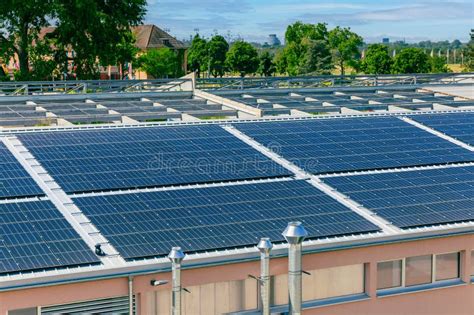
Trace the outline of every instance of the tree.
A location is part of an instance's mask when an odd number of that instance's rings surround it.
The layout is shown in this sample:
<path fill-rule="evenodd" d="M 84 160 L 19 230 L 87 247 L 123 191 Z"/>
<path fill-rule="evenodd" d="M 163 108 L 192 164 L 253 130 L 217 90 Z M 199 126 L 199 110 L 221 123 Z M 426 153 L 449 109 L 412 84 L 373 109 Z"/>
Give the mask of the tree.
<path fill-rule="evenodd" d="M 367 74 L 386 74 L 390 73 L 393 61 L 389 53 L 388 46 L 381 44 L 373 44 L 368 46 L 367 51 L 365 57 L 361 62 L 361 69 Z"/>
<path fill-rule="evenodd" d="M 247 74 L 251 74 L 255 73 L 258 69 L 259 65 L 259 59 L 257 50 L 249 43 L 239 40 L 234 43 L 231 47 L 227 54 L 226 59 L 226 64 L 231 71 L 238 72 L 242 78 Z"/>
<path fill-rule="evenodd" d="M 86 79 L 91 78 L 96 78 L 98 74 L 98 61 L 103 64 L 120 59 L 124 62 L 125 57 L 131 58 L 134 53 L 131 49 L 133 45 L 127 45 L 133 38 L 129 27 L 141 23 L 146 11 L 146 0 L 97 1 L 93 0 L 70 1 L 56 0 L 57 27 L 53 35 L 57 41 L 58 49 L 65 50 L 70 49 L 74 50 L 74 62 L 78 78 Z"/>
<path fill-rule="evenodd" d="M 446 58 L 444 57 L 434 56 L 429 58 L 430 65 L 431 71 L 429 72 L 436 73 L 443 73 L 450 72 L 450 71 L 446 63 Z"/>
<path fill-rule="evenodd" d="M 332 60 L 331 51 L 327 41 L 321 40 L 312 40 L 308 39 L 306 44 L 307 48 L 306 53 L 303 59 L 304 63 L 302 67 L 302 72 L 307 75 L 308 73 L 322 75 L 330 74 L 334 67 Z"/>
<path fill-rule="evenodd" d="M 430 64 L 428 55 L 420 48 L 406 48 L 402 50 L 395 56 L 392 69 L 392 72 L 398 74 L 421 73 L 426 73 L 430 72 L 431 65 Z"/>
<path fill-rule="evenodd" d="M 137 64 L 138 62 L 138 68 L 144 71 L 155 78 L 161 78 L 176 77 L 179 72 L 180 68 L 178 58 L 175 52 L 168 48 L 162 48 L 160 49 L 155 49 L 149 50 L 144 54 L 138 57 Z"/>
<path fill-rule="evenodd" d="M 208 53 L 208 69 L 209 73 L 215 77 L 219 76 L 222 77 L 225 72 L 225 67 L 226 55 L 229 49 L 229 45 L 223 36 L 215 35 L 208 43 L 207 47 Z"/>
<path fill-rule="evenodd" d="M 207 51 L 207 44 L 206 40 L 200 37 L 197 33 L 194 38 L 188 51 L 188 66 L 190 70 L 197 72 L 197 76 L 200 77 L 200 73 L 204 70 L 207 65 L 208 52 Z"/>
<path fill-rule="evenodd" d="M 357 66 L 357 60 L 360 56 L 359 48 L 363 43 L 363 39 L 358 35 L 350 30 L 350 28 L 340 28 L 339 26 L 328 32 L 328 37 L 329 43 L 333 52 L 334 61 L 339 67 L 341 72 L 341 76 L 345 74 L 345 70 L 347 66 Z"/>
<path fill-rule="evenodd" d="M 263 76 L 271 76 L 275 73 L 276 69 L 276 67 L 273 61 L 273 56 L 269 51 L 265 50 L 260 54 L 259 59 L 259 64 L 258 73 L 259 73 Z"/>
<path fill-rule="evenodd" d="M 470 41 L 464 49 L 463 52 L 465 60 L 464 65 L 464 70 L 467 71 L 474 71 L 474 31 L 471 31 L 470 36 L 471 36 L 471 40 Z"/>
<path fill-rule="evenodd" d="M 0 50 L 6 61 L 17 54 L 19 60 L 20 72 L 19 78 L 27 81 L 29 74 L 29 58 L 31 47 L 33 42 L 38 40 L 39 29 L 44 26 L 48 25 L 48 19 L 52 17 L 54 13 L 52 0 L 0 0 L 0 37 L 3 36 L 3 40 L 0 43 Z"/>
<path fill-rule="evenodd" d="M 309 44 L 313 41 L 319 40 L 324 41 L 328 41 L 328 34 L 327 25 L 323 23 L 313 24 L 305 24 L 301 22 L 296 22 L 293 24 L 288 26 L 285 35 L 286 46 L 285 47 L 278 57 L 279 61 L 279 72 L 283 73 L 285 72 L 291 75 L 298 75 L 304 73 L 307 66 L 307 63 L 305 58 L 308 54 Z"/>

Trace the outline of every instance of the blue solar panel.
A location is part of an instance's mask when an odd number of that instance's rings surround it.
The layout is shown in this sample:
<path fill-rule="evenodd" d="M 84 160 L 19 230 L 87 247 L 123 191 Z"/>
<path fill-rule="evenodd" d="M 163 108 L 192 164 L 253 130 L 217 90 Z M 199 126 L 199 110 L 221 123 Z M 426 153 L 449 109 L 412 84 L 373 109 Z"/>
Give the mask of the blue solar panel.
<path fill-rule="evenodd" d="M 441 164 L 474 160 L 474 153 L 393 117 L 377 117 L 379 118 L 322 119 L 314 120 L 235 124 L 236 128 L 274 151 L 306 171 L 317 174 L 356 170 L 376 169 L 420 165 Z"/>
<path fill-rule="evenodd" d="M 202 188 L 76 198 L 73 200 L 126 259 L 166 255 L 172 246 L 182 246 L 185 251 L 191 252 L 256 245 L 260 237 L 271 237 L 274 242 L 284 241 L 281 234 L 289 221 L 296 220 L 304 222 L 310 238 L 316 238 L 339 235 L 353 234 L 379 230 L 379 228 L 306 182 L 299 180 L 284 181 L 206 188 Z"/>
<path fill-rule="evenodd" d="M 399 227 L 404 228 L 474 220 L 474 166 L 426 170 L 338 177 L 324 178 L 325 182 L 394 224 Z"/>
<path fill-rule="evenodd" d="M 12 273 L 26 271 L 100 263 L 98 259 L 50 201 L 37 201 L 35 202 L 25 202 L 0 204 L 0 273 Z"/>
<path fill-rule="evenodd" d="M 0 142 L 0 199 L 19 197 L 40 196 L 44 195 L 44 193 L 15 158 L 2 142 Z"/>
<path fill-rule="evenodd" d="M 410 118 L 432 128 L 450 136 L 473 146 L 474 146 L 474 112 L 467 112 L 465 113 L 439 114 L 410 116 Z"/>
<path fill-rule="evenodd" d="M 183 184 L 292 175 L 290 173 L 227 132 L 217 125 L 201 125 L 175 127 L 122 129 L 28 134 L 18 135 L 23 143 L 61 186 L 67 192 L 79 192 Z"/>

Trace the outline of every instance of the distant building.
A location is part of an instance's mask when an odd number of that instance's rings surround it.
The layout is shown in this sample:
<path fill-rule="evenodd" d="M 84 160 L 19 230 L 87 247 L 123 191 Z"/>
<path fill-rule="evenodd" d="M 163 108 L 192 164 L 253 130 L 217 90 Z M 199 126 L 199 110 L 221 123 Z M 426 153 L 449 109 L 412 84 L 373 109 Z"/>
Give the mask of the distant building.
<path fill-rule="evenodd" d="M 276 34 L 270 34 L 268 40 L 268 44 L 271 46 L 279 46 L 281 45 L 281 41 L 279 39 Z"/>
<path fill-rule="evenodd" d="M 389 38 L 383 38 L 382 41 L 383 44 L 389 44 L 390 41 Z"/>

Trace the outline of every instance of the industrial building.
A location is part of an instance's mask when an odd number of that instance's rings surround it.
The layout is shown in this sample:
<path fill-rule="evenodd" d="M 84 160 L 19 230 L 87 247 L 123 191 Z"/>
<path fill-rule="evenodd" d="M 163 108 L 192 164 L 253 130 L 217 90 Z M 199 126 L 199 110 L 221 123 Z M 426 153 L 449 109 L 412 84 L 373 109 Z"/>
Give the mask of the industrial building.
<path fill-rule="evenodd" d="M 184 91 L 5 96 L 0 97 L 0 261 L 0 315 L 111 313 L 116 314 L 167 314 L 178 308 L 181 314 L 265 314 L 267 304 L 272 314 L 299 313 L 299 299 L 302 314 L 436 314 L 469 315 L 474 311 L 474 102 L 465 92 L 467 86 L 396 86 L 368 87 Z"/>

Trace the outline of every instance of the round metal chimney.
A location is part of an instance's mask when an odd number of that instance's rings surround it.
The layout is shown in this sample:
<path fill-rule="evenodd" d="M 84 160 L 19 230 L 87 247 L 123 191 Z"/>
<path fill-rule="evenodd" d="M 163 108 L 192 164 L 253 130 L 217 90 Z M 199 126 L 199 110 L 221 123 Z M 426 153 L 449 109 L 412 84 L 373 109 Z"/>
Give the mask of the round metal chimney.
<path fill-rule="evenodd" d="M 288 225 L 282 234 L 285 238 L 287 242 L 291 245 L 301 244 L 307 236 L 308 234 L 306 230 L 304 228 L 301 222 L 289 222 Z"/>
<path fill-rule="evenodd" d="M 182 250 L 181 247 L 173 247 L 170 252 L 168 256 L 168 257 L 172 263 L 179 264 L 181 263 L 185 256 L 185 255 Z"/>
<path fill-rule="evenodd" d="M 261 239 L 258 244 L 257 247 L 261 253 L 265 253 L 266 254 L 270 252 L 273 247 L 273 245 L 269 238 L 261 238 Z"/>

